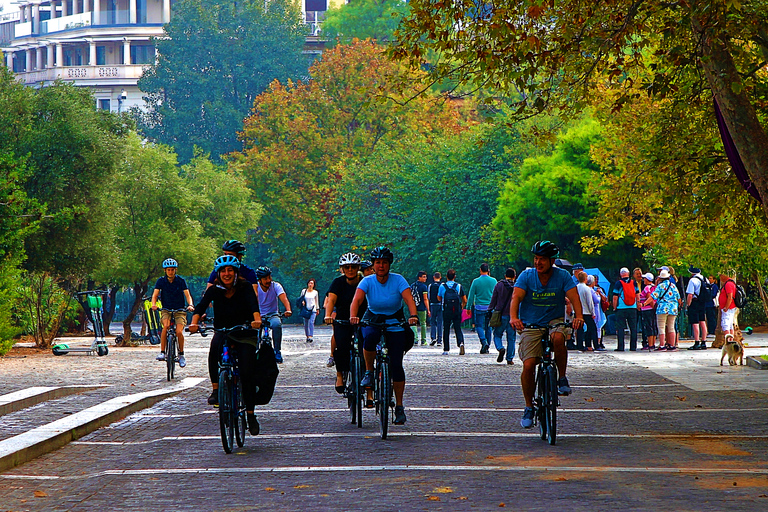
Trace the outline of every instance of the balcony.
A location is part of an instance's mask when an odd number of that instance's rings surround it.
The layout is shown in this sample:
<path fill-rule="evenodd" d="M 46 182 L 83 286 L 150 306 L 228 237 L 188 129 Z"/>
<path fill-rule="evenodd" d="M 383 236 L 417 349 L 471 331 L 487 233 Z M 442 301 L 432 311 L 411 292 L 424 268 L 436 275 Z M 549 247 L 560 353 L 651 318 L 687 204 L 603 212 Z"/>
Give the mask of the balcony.
<path fill-rule="evenodd" d="M 42 35 L 77 28 L 88 26 L 92 25 L 92 13 L 84 13 L 80 14 L 74 15 L 43 21 L 41 24 L 40 33 Z"/>
<path fill-rule="evenodd" d="M 19 23 L 14 26 L 14 38 L 21 38 L 31 36 L 32 32 L 32 22 L 26 22 L 24 23 Z"/>
<path fill-rule="evenodd" d="M 60 79 L 67 81 L 76 81 L 82 85 L 95 85 L 106 82 L 113 83 L 119 83 L 123 82 L 135 84 L 149 66 L 144 64 L 126 65 L 78 66 L 58 67 L 27 72 L 16 73 L 16 77 L 26 85 L 32 86 Z"/>

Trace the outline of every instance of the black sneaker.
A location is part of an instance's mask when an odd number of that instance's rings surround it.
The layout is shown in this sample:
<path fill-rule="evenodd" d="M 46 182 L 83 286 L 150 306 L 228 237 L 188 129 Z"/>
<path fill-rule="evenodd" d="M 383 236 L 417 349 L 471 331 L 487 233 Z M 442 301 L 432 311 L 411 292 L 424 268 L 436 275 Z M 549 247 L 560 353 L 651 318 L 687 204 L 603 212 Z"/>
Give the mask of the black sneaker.
<path fill-rule="evenodd" d="M 563 377 L 558 380 L 557 384 L 558 388 L 558 395 L 562 396 L 566 396 L 570 395 L 572 391 L 570 386 L 566 377 Z"/>
<path fill-rule="evenodd" d="M 260 431 L 260 426 L 258 421 L 256 418 L 255 414 L 251 413 L 247 413 L 247 421 L 250 434 L 254 436 L 258 435 Z"/>
<path fill-rule="evenodd" d="M 697 340 L 694 345 L 688 348 L 687 350 L 699 350 L 700 344 L 699 340 L 698 342 Z"/>
<path fill-rule="evenodd" d="M 497 363 L 499 363 L 503 362 L 504 358 L 504 357 L 506 354 L 506 349 L 502 347 L 499 351 L 497 358 Z"/>
<path fill-rule="evenodd" d="M 436 339 L 432 339 L 429 345 L 431 346 L 435 346 L 437 342 L 437 340 Z"/>
<path fill-rule="evenodd" d="M 210 405 L 214 406 L 218 406 L 219 402 L 218 401 L 218 390 L 213 390 L 210 396 L 208 397 L 207 402 Z"/>
<path fill-rule="evenodd" d="M 373 388 L 374 382 L 374 372 L 372 371 L 365 371 L 363 378 L 360 383 L 361 387 L 366 388 Z"/>
<path fill-rule="evenodd" d="M 406 421 L 406 416 L 404 410 L 404 406 L 396 406 L 395 409 L 395 415 L 394 424 L 397 425 L 403 425 Z"/>

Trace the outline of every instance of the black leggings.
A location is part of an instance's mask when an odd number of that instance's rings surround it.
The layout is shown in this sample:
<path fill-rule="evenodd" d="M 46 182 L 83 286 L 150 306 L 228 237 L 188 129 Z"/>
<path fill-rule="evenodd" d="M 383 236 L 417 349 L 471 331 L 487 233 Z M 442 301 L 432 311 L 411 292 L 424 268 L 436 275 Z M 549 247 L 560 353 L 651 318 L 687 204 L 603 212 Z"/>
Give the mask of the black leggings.
<path fill-rule="evenodd" d="M 346 372 L 350 370 L 350 359 L 353 337 L 357 331 L 357 327 L 348 325 L 333 324 L 333 333 L 336 345 L 333 355 L 336 366 L 337 372 Z"/>
<path fill-rule="evenodd" d="M 404 330 L 396 332 L 387 331 L 386 338 L 390 362 L 390 368 L 393 382 L 405 382 L 405 373 L 403 367 L 404 348 L 406 341 L 406 333 Z M 381 328 L 377 327 L 367 326 L 362 329 L 364 344 L 364 349 L 368 351 L 376 351 L 376 347 L 381 337 Z"/>
<path fill-rule="evenodd" d="M 256 354 L 257 350 L 255 346 L 247 343 L 234 342 L 230 341 L 229 346 L 234 348 L 237 354 L 239 372 L 242 384 L 243 392 L 243 398 L 248 411 L 254 410 L 256 393 L 256 382 L 255 375 L 253 370 L 256 364 Z M 212 338 L 211 343 L 208 360 L 209 372 L 211 382 L 217 384 L 218 382 L 219 363 L 223 349 L 223 344 L 226 338 L 225 334 L 216 332 Z"/>

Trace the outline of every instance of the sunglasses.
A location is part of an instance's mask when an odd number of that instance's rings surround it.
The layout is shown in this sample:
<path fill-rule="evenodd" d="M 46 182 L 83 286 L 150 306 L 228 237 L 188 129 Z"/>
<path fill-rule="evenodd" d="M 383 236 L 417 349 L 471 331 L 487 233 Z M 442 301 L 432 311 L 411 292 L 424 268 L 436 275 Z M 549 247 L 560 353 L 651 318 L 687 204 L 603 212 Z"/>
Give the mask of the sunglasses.
<path fill-rule="evenodd" d="M 347 270 L 354 269 L 356 270 L 360 268 L 360 266 L 358 265 L 354 265 L 348 264 L 342 266 L 342 269 Z"/>

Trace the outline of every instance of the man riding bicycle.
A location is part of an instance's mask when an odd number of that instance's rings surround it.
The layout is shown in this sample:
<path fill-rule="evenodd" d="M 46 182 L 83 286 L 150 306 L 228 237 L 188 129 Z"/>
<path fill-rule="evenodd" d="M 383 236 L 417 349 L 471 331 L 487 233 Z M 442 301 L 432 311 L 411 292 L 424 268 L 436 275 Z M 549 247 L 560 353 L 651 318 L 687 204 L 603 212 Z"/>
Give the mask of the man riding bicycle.
<path fill-rule="evenodd" d="M 151 306 L 153 310 L 158 310 L 157 301 L 161 291 L 163 308 L 161 312 L 162 327 L 160 353 L 155 359 L 159 361 L 166 361 L 167 333 L 173 317 L 175 325 L 176 336 L 178 341 L 178 364 L 183 369 L 186 365 L 184 353 L 184 342 L 183 329 L 187 322 L 186 312 L 178 311 L 173 312 L 168 310 L 181 310 L 185 308 L 185 300 L 189 311 L 194 309 L 193 301 L 185 280 L 181 277 L 176 275 L 178 264 L 176 260 L 169 258 L 163 261 L 162 266 L 166 275 L 159 278 L 156 283 L 151 299 Z"/>
<path fill-rule="evenodd" d="M 258 285 L 257 289 L 260 312 L 265 321 L 269 321 L 272 334 L 276 361 L 283 364 L 283 359 L 281 353 L 282 329 L 282 325 L 279 313 L 278 301 L 283 304 L 285 310 L 284 317 L 290 317 L 292 313 L 290 304 L 282 285 L 276 281 L 273 281 L 271 276 L 272 272 L 270 268 L 265 266 L 257 267 L 255 272 L 258 280 Z"/>
<path fill-rule="evenodd" d="M 228 328 L 249 324 L 254 329 L 261 328 L 261 319 L 258 308 L 258 301 L 251 285 L 239 275 L 240 262 L 234 255 L 225 255 L 216 258 L 214 268 L 217 274 L 215 285 L 207 289 L 196 307 L 189 328 L 190 334 L 199 331 L 199 320 L 213 301 L 214 319 L 214 329 Z M 254 414 L 256 387 L 252 369 L 255 364 L 256 348 L 252 345 L 238 342 L 238 350 L 243 387 L 243 392 L 249 428 L 252 435 L 258 434 L 259 426 Z M 213 335 L 208 361 L 209 373 L 213 390 L 207 402 L 211 405 L 218 405 L 218 380 L 219 362 L 226 336 L 218 332 Z"/>
<path fill-rule="evenodd" d="M 554 266 L 554 260 L 558 257 L 559 249 L 555 244 L 549 241 L 541 241 L 534 244 L 531 251 L 534 255 L 534 268 L 527 269 L 521 273 L 515 285 L 510 306 L 510 325 L 520 333 L 519 339 L 518 352 L 523 364 L 521 383 L 526 405 L 521 423 L 522 428 L 529 428 L 533 426 L 534 413 L 533 400 L 535 389 L 535 370 L 543 353 L 542 339 L 544 330 L 524 327 L 528 325 L 544 326 L 563 322 L 567 297 L 573 306 L 575 317 L 572 323 L 573 329 L 580 329 L 584 324 L 581 304 L 578 292 L 569 273 L 562 269 Z M 557 383 L 559 395 L 568 396 L 571 391 L 566 375 L 567 364 L 566 329 L 561 326 L 551 330 L 550 334 L 555 360 L 560 378 Z"/>
<path fill-rule="evenodd" d="M 386 323 L 387 339 L 396 405 L 394 423 L 399 426 L 406 422 L 403 401 L 405 382 L 405 374 L 403 368 L 403 359 L 406 349 L 407 336 L 414 336 L 410 328 L 407 333 L 401 325 L 404 319 L 402 311 L 403 300 L 409 311 L 408 325 L 416 325 L 418 321 L 416 306 L 406 280 L 400 274 L 390 273 L 390 267 L 394 259 L 392 252 L 384 246 L 373 249 L 370 255 L 375 273 L 364 278 L 358 285 L 350 309 L 350 324 L 357 325 L 360 321 L 359 315 L 363 302 L 367 300 L 368 308 L 363 321 L 371 320 L 377 323 Z M 363 353 L 366 367 L 365 373 L 360 385 L 365 388 L 373 388 L 374 378 L 374 361 L 376 357 L 376 346 L 381 338 L 381 327 L 365 326 L 362 330 L 364 345 Z"/>
<path fill-rule="evenodd" d="M 234 239 L 229 239 L 222 246 L 223 254 L 233 256 L 237 258 L 240 264 L 239 271 L 239 276 L 245 279 L 252 285 L 255 292 L 257 291 L 257 278 L 254 270 L 244 263 L 242 262 L 246 249 L 245 245 L 241 242 Z M 208 279 L 206 289 L 213 285 L 218 277 L 218 274 L 215 269 L 211 273 Z"/>

